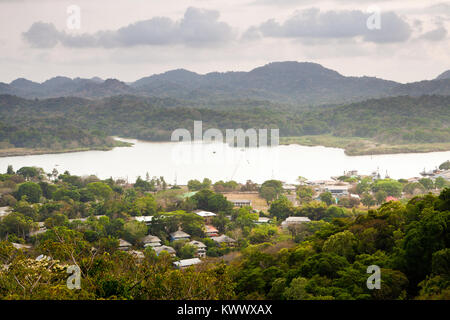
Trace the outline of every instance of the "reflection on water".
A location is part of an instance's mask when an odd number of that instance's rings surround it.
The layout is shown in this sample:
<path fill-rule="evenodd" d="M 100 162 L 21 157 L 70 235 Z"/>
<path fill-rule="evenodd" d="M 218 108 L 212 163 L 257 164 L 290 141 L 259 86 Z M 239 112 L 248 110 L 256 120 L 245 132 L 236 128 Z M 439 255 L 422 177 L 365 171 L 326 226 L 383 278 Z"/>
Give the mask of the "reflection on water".
<path fill-rule="evenodd" d="M 124 139 L 120 140 L 133 142 L 135 146 L 128 148 L 116 148 L 110 151 L 92 151 L 72 153 L 24 156 L 0 158 L 0 171 L 4 172 L 10 163 L 16 170 L 23 166 L 38 166 L 49 172 L 55 168 L 60 172 L 67 170 L 72 174 L 81 175 L 94 174 L 101 178 L 124 178 L 132 182 L 140 175 L 144 177 L 147 172 L 152 176 L 163 176 L 170 183 L 186 184 L 188 180 L 207 177 L 214 181 L 232 179 L 242 183 L 249 179 L 259 183 L 272 178 L 278 179 L 293 184 L 299 175 L 311 180 L 328 179 L 332 176 L 342 175 L 344 171 L 358 170 L 360 174 L 369 174 L 378 169 L 383 178 L 387 172 L 390 177 L 398 179 L 418 176 L 423 169 L 433 169 L 450 158 L 450 152 L 440 152 L 416 154 L 403 154 L 348 157 L 342 149 L 319 147 L 310 147 L 295 145 L 246 149 L 232 148 L 225 144 L 217 143 L 206 144 L 198 143 L 155 143 Z"/>

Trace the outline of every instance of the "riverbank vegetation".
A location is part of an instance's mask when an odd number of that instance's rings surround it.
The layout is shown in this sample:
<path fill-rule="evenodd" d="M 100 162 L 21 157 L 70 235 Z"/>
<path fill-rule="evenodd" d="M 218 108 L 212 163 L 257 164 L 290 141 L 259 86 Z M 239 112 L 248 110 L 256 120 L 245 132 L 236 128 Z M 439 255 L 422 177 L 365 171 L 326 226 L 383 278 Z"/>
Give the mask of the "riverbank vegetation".
<path fill-rule="evenodd" d="M 118 136 L 153 141 L 169 141 L 173 130 L 183 127 L 193 132 L 193 121 L 203 120 L 203 129 L 214 128 L 222 129 L 280 128 L 281 143 L 298 143 L 308 145 L 322 145 L 344 148 L 349 155 L 412 152 L 444 151 L 450 149 L 450 130 L 447 125 L 450 121 L 450 96 L 399 97 L 369 100 L 342 106 L 300 108 L 261 101 L 222 100 L 211 107 L 187 101 L 168 98 L 148 98 L 129 96 L 118 96 L 94 101 L 77 98 L 59 98 L 43 100 L 28 100 L 3 94 L 0 98 L 0 149 L 15 148 L 27 148 L 53 150 L 59 150 L 83 148 L 108 148 L 113 146 L 109 136 Z"/>

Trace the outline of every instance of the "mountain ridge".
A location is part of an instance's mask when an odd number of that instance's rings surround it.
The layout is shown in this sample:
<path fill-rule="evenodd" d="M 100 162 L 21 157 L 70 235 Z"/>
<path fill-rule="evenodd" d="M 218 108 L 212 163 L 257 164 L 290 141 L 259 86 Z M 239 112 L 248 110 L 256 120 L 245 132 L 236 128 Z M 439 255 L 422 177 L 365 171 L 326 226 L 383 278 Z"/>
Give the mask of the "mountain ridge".
<path fill-rule="evenodd" d="M 54 97 L 73 96 L 91 99 L 96 99 L 124 94 L 128 95 L 165 97 L 202 102 L 214 101 L 220 99 L 239 99 L 266 100 L 274 102 L 305 106 L 329 104 L 334 103 L 351 103 L 373 98 L 379 98 L 404 95 L 417 96 L 429 94 L 450 95 L 450 79 L 445 78 L 450 71 L 445 72 L 433 80 L 415 82 L 406 84 L 374 77 L 364 76 L 360 77 L 350 76 L 345 76 L 336 71 L 312 62 L 283 61 L 285 62 L 273 62 L 253 69 L 247 72 L 241 71 L 215 72 L 200 74 L 184 69 L 175 69 L 141 78 L 131 83 L 126 83 L 116 79 L 108 79 L 104 80 L 96 77 L 88 79 L 57 76 L 40 83 L 34 82 L 21 77 L 9 83 L 0 83 L 0 94 L 11 94 L 26 98 L 37 98 L 41 99 Z"/>

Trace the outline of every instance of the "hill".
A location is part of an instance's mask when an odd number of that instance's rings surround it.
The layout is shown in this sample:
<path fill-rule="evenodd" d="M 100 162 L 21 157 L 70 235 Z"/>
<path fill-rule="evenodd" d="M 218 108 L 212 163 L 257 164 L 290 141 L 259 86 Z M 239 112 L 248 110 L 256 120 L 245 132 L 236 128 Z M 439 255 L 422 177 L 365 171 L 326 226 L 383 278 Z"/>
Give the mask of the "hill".
<path fill-rule="evenodd" d="M 214 103 L 218 100 L 226 100 L 233 99 L 267 101 L 274 103 L 290 104 L 295 108 L 328 104 L 338 104 L 355 102 L 369 99 L 405 95 L 415 96 L 426 95 L 450 95 L 450 82 L 445 73 L 435 80 L 404 84 L 372 77 L 346 77 L 335 71 L 315 63 L 287 61 L 289 62 L 274 62 L 247 72 L 214 72 L 203 75 L 183 69 L 178 69 L 155 75 L 149 76 L 127 84 L 115 79 L 103 80 L 99 78 L 88 79 L 60 77 L 55 77 L 42 83 L 37 83 L 21 78 L 14 80 L 10 84 L 0 83 L 0 94 L 9 94 L 27 98 L 48 98 L 72 96 L 93 99 L 99 99 L 119 95 L 134 95 L 148 97 L 172 98 L 193 101 L 200 103 Z"/>
<path fill-rule="evenodd" d="M 55 98 L 43 100 L 29 100 L 4 94 L 0 99 L 0 116 L 3 129 L 0 134 L 0 143 L 4 148 L 13 147 L 25 147 L 34 148 L 55 145 L 52 141 L 57 138 L 61 140 L 61 145 L 76 145 L 69 141 L 84 141 L 83 146 L 100 145 L 93 140 L 84 139 L 81 133 L 70 135 L 65 132 L 65 128 L 76 128 L 89 135 L 102 139 L 114 135 L 153 141 L 169 141 L 173 130 L 181 128 L 192 130 L 194 120 L 202 120 L 204 129 L 213 128 L 225 129 L 232 128 L 280 128 L 280 137 L 289 138 L 291 143 L 316 144 L 343 147 L 351 154 L 405 152 L 443 150 L 450 150 L 450 96 L 430 96 L 412 97 L 406 96 L 390 98 L 372 99 L 347 105 L 298 111 L 268 102 L 245 100 L 227 100 L 213 108 L 207 108 L 194 102 L 169 98 L 149 98 L 124 95 L 94 100 L 70 97 Z M 314 137 L 307 141 L 291 137 Z M 329 137 L 324 143 L 323 137 Z"/>

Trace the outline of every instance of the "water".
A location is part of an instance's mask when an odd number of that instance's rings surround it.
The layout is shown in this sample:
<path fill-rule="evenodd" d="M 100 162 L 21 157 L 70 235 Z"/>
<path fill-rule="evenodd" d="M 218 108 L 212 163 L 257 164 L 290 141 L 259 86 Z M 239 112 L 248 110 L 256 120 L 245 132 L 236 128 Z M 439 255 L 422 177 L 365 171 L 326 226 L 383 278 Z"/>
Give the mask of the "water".
<path fill-rule="evenodd" d="M 430 153 L 363 156 L 348 157 L 341 148 L 311 147 L 295 145 L 248 149 L 232 148 L 224 144 L 156 143 L 125 139 L 120 139 L 134 143 L 132 148 L 116 148 L 110 151 L 91 151 L 71 153 L 8 157 L 0 158 L 0 171 L 4 172 L 10 163 L 16 170 L 24 166 L 41 166 L 46 172 L 50 172 L 55 168 L 61 173 L 67 170 L 72 174 L 83 176 L 93 174 L 103 179 L 111 177 L 128 179 L 129 182 L 134 182 L 137 176 L 145 177 L 147 171 L 152 176 L 163 176 L 168 183 L 186 184 L 187 180 L 209 178 L 214 182 L 220 180 L 235 180 L 239 182 L 250 180 L 260 183 L 272 178 L 295 184 L 297 177 L 302 176 L 310 180 L 324 180 L 334 176 L 338 176 L 349 170 L 357 170 L 361 174 L 369 174 L 378 170 L 383 177 L 388 173 L 390 177 L 395 179 L 417 177 L 424 168 L 431 170 L 450 158 L 450 152 L 436 152 Z"/>

